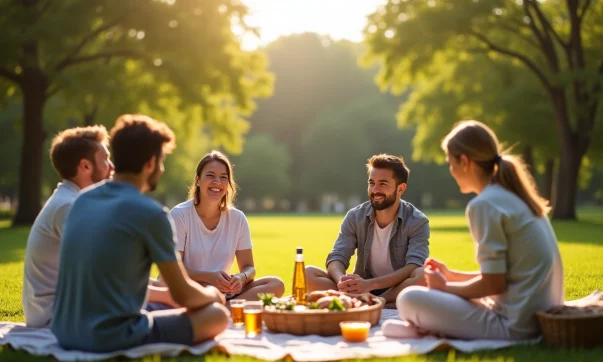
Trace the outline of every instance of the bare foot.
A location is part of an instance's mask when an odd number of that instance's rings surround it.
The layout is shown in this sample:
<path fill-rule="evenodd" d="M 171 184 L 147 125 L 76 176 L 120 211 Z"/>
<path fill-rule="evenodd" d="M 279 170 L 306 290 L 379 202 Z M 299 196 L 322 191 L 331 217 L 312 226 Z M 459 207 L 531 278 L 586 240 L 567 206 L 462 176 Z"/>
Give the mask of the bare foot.
<path fill-rule="evenodd" d="M 382 326 L 382 331 L 384 336 L 391 338 L 398 338 L 402 339 L 407 338 L 411 339 L 416 338 L 421 338 L 423 335 L 418 329 L 411 324 L 405 321 L 393 320 L 386 320 Z"/>

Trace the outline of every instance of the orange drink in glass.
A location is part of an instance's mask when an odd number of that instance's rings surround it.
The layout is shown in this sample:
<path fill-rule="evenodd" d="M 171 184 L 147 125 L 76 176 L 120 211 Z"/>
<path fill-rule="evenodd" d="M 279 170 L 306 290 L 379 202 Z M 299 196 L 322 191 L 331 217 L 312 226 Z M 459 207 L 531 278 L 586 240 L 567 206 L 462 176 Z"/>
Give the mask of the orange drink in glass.
<path fill-rule="evenodd" d="M 355 343 L 359 342 L 363 342 L 367 339 L 371 325 L 371 322 L 350 321 L 348 322 L 340 322 L 340 327 L 343 337 L 346 341 Z"/>
<path fill-rule="evenodd" d="M 263 303 L 260 301 L 246 301 L 243 309 L 245 325 L 245 332 L 247 337 L 254 337 L 262 333 L 262 319 Z"/>
<path fill-rule="evenodd" d="M 244 315 L 243 311 L 244 305 L 246 301 L 243 299 L 232 299 L 234 300 L 230 300 L 231 313 L 233 325 L 237 327 L 240 327 L 244 325 Z"/>

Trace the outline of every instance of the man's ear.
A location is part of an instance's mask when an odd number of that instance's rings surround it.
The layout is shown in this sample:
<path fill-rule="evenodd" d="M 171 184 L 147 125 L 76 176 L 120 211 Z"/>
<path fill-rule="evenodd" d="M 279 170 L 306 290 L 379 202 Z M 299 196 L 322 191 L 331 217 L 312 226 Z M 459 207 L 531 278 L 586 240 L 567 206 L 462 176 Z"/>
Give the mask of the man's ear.
<path fill-rule="evenodd" d="M 77 173 L 86 174 L 92 174 L 93 170 L 93 166 L 91 162 L 88 160 L 84 158 L 83 158 L 79 161 L 78 166 L 78 168 Z"/>
<path fill-rule="evenodd" d="M 149 173 L 149 174 L 154 172 L 157 165 L 156 160 L 157 162 L 157 156 L 155 155 L 153 155 L 144 165 L 143 169 Z"/>
<path fill-rule="evenodd" d="M 397 187 L 398 198 L 399 197 L 403 196 L 402 195 L 405 191 L 407 187 L 407 184 L 405 183 L 400 183 Z"/>

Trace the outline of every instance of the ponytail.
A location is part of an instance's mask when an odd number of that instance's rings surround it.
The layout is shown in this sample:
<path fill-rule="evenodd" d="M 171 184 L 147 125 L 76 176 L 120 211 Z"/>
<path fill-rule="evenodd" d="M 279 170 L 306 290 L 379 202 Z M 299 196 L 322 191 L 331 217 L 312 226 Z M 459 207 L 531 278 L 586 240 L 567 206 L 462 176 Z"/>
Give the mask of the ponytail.
<path fill-rule="evenodd" d="M 525 163 L 522 159 L 514 155 L 502 155 L 499 162 L 493 177 L 493 182 L 514 193 L 527 204 L 535 216 L 542 216 L 548 214 L 551 209 L 548 202 L 538 194 L 536 184 Z"/>

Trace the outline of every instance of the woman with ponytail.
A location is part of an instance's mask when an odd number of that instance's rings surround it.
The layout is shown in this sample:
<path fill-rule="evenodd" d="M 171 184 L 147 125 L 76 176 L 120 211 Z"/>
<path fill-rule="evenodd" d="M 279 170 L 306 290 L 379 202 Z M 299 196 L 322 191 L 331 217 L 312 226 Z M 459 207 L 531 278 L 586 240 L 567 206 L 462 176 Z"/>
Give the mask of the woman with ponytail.
<path fill-rule="evenodd" d="M 451 338 L 517 340 L 533 338 L 540 335 L 535 313 L 564 303 L 563 267 L 554 231 L 547 216 L 549 209 L 548 203 L 539 196 L 533 179 L 520 158 L 504 152 L 494 132 L 484 124 L 474 121 L 465 121 L 458 124 L 443 140 L 442 147 L 446 154 L 451 174 L 463 194 L 474 193 L 478 195 L 467 204 L 466 214 L 480 270 L 475 272 L 462 272 L 449 269 L 442 261 L 429 258 L 424 265 L 424 276 L 427 287 L 409 287 L 397 296 L 397 306 L 403 321 L 388 321 L 383 326 L 384 336 L 410 338 L 425 334 L 438 334 Z"/>
<path fill-rule="evenodd" d="M 257 293 L 274 293 L 280 297 L 284 292 L 284 284 L 278 277 L 255 278 L 256 270 L 253 258 L 250 230 L 245 214 L 233 206 L 236 189 L 231 163 L 225 155 L 217 151 L 212 151 L 204 156 L 198 164 L 193 183 L 189 191 L 189 200 L 174 207 L 170 212 L 175 224 L 177 248 L 189 275 L 192 279 L 204 285 L 212 285 L 225 294 L 227 300 L 235 298 L 250 300 L 258 300 Z M 236 257 L 239 273 L 230 274 L 231 268 Z"/>

